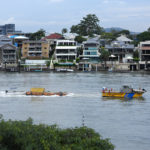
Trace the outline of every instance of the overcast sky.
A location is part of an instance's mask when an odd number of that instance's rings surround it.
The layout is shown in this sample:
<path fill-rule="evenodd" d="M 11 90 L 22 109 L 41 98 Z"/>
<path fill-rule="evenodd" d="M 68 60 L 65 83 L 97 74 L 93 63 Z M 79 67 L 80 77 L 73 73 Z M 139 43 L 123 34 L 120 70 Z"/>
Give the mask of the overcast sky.
<path fill-rule="evenodd" d="M 16 23 L 16 30 L 21 30 L 24 32 L 35 32 L 41 28 L 45 29 L 48 33 L 57 32 L 61 32 L 62 28 L 66 28 L 69 30 L 71 26 L 79 23 L 82 18 L 89 14 L 96 14 L 100 21 L 100 26 L 107 28 L 108 27 L 119 27 L 127 29 L 131 31 L 140 32 L 147 30 L 148 27 L 150 27 L 150 0 L 1 0 L 0 19 L 0 25 L 11 23 Z"/>

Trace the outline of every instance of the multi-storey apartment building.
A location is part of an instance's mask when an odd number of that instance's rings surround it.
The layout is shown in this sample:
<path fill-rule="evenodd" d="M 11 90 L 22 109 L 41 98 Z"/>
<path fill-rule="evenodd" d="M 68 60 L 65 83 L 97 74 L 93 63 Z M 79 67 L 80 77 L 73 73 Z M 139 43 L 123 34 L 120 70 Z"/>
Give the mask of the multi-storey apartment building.
<path fill-rule="evenodd" d="M 139 47 L 138 45 L 140 60 L 140 68 L 143 69 L 150 69 L 150 41 L 146 41 L 144 42 L 140 42 Z"/>
<path fill-rule="evenodd" d="M 100 45 L 99 42 L 96 41 L 92 39 L 89 40 L 85 42 L 83 42 L 83 55 L 79 56 L 84 59 L 84 58 L 88 58 L 90 60 L 88 61 L 95 62 L 97 63 L 99 61 L 100 53 L 99 54 L 100 48 L 99 49 Z"/>
<path fill-rule="evenodd" d="M 10 44 L 3 44 L 5 45 L 0 45 L 0 64 L 3 64 L 8 63 L 6 64 L 11 63 L 16 63 L 16 54 L 17 48 L 14 46 Z"/>
<path fill-rule="evenodd" d="M 82 55 L 78 56 L 80 57 L 80 62 L 78 68 L 79 66 L 79 70 L 88 71 L 90 71 L 92 67 L 92 64 L 97 64 L 99 62 L 100 58 L 100 44 L 99 39 L 95 38 L 91 38 L 93 39 L 90 39 L 84 42 L 83 43 L 82 45 L 83 51 Z"/>
<path fill-rule="evenodd" d="M 9 33 L 14 33 L 15 31 L 15 24 L 6 24 L 4 25 L 0 25 L 0 35 L 7 35 Z"/>
<path fill-rule="evenodd" d="M 22 58 L 35 59 L 49 58 L 49 52 L 50 48 L 48 42 L 44 41 L 24 41 L 22 47 Z"/>
<path fill-rule="evenodd" d="M 65 61 L 70 60 L 75 60 L 77 56 L 77 45 L 75 41 L 71 40 L 57 40 L 56 45 L 55 56 L 56 60 L 67 60 Z"/>

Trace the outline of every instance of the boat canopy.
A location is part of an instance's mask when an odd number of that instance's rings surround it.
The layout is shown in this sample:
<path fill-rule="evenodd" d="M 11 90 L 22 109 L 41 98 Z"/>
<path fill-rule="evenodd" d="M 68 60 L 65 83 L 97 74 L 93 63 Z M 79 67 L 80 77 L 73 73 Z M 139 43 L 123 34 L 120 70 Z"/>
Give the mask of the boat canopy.
<path fill-rule="evenodd" d="M 33 92 L 44 93 L 45 89 L 46 88 L 31 88 L 31 90 L 29 91 Z"/>

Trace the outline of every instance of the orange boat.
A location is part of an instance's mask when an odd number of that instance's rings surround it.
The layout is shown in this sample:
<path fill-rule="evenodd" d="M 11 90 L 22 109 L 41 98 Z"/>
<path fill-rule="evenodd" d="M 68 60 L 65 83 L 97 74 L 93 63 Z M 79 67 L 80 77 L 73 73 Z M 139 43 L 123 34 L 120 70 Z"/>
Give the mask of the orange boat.
<path fill-rule="evenodd" d="M 31 88 L 30 91 L 28 91 L 27 90 L 26 95 L 33 95 L 40 96 L 44 95 L 47 96 L 51 96 L 53 95 L 64 96 L 68 94 L 65 92 L 55 92 L 45 91 L 45 88 Z"/>

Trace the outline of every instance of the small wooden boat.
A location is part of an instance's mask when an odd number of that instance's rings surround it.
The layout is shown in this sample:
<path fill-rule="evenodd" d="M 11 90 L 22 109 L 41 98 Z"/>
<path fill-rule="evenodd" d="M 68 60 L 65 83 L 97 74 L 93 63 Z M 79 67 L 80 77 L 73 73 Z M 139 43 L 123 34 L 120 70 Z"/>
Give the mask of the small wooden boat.
<path fill-rule="evenodd" d="M 33 95 L 40 96 L 44 95 L 47 96 L 51 96 L 53 95 L 64 96 L 68 94 L 65 92 L 55 92 L 45 91 L 45 88 L 31 88 L 30 91 L 28 91 L 27 90 L 26 95 Z"/>
<path fill-rule="evenodd" d="M 104 87 L 102 90 L 102 96 L 105 97 L 111 97 L 126 98 L 137 98 L 142 96 L 146 91 L 145 89 L 134 89 L 126 85 L 125 86 L 121 86 L 123 87 L 119 90 L 121 91 L 115 91 L 112 89 L 108 89 Z"/>

